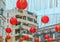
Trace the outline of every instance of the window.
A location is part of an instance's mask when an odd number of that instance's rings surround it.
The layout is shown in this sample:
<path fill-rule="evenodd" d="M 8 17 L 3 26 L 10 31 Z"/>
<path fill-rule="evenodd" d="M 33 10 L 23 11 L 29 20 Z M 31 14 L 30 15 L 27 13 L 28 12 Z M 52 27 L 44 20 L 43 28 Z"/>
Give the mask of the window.
<path fill-rule="evenodd" d="M 34 23 L 37 23 L 37 20 L 34 19 Z"/>
<path fill-rule="evenodd" d="M 18 36 L 15 36 L 15 41 L 16 41 L 20 38 L 19 34 Z"/>
<path fill-rule="evenodd" d="M 22 24 L 28 26 L 28 24 L 24 23 Z"/>
<path fill-rule="evenodd" d="M 28 14 L 33 15 L 33 13 L 28 11 Z"/>
<path fill-rule="evenodd" d="M 9 17 L 9 13 L 7 13 L 7 17 Z"/>
<path fill-rule="evenodd" d="M 17 18 L 21 18 L 22 20 L 22 16 L 18 15 L 14 16 Z"/>
<path fill-rule="evenodd" d="M 52 8 L 52 0 L 50 0 L 50 8 Z"/>
<path fill-rule="evenodd" d="M 9 19 L 7 19 L 7 23 L 9 23 Z"/>
<path fill-rule="evenodd" d="M 0 13 L 2 16 L 3 12 L 3 8 L 0 9 Z"/>
<path fill-rule="evenodd" d="M 29 17 L 28 16 L 28 21 L 34 22 L 33 21 L 33 19 Z"/>
<path fill-rule="evenodd" d="M 17 29 L 15 30 L 15 34 L 20 33 L 20 31 L 21 30 Z"/>
<path fill-rule="evenodd" d="M 56 0 L 56 7 L 58 7 L 58 0 Z"/>
<path fill-rule="evenodd" d="M 1 19 L 0 21 L 0 27 L 1 25 Z"/>
<path fill-rule="evenodd" d="M 24 12 L 18 9 L 18 13 L 19 12 L 23 13 Z"/>
<path fill-rule="evenodd" d="M 17 25 L 20 25 L 21 23 L 22 22 L 18 22 Z"/>
<path fill-rule="evenodd" d="M 58 7 L 58 0 L 50 0 L 50 8 L 54 7 Z"/>
<path fill-rule="evenodd" d="M 19 12 L 20 12 L 19 8 L 18 11 Z"/>
<path fill-rule="evenodd" d="M 26 20 L 26 16 L 23 16 L 23 19 Z"/>
<path fill-rule="evenodd" d="M 30 27 L 34 26 L 32 27 L 37 27 L 35 25 L 31 24 L 28 23 L 28 26 Z"/>
<path fill-rule="evenodd" d="M 37 19 L 37 16 L 36 17 Z"/>

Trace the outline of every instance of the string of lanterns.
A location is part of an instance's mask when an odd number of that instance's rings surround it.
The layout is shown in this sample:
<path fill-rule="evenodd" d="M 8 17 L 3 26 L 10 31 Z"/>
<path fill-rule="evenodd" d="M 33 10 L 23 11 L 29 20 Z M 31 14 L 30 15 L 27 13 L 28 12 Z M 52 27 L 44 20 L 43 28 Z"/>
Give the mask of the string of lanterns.
<path fill-rule="evenodd" d="M 12 32 L 11 28 L 7 27 L 6 30 L 7 34 L 8 33 L 7 37 L 6 35 L 6 39 L 10 39 L 11 37 L 9 34 L 10 33 Z"/>
<path fill-rule="evenodd" d="M 11 37 L 9 34 L 10 32 L 11 34 L 12 30 L 10 27 L 7 27 L 5 31 L 8 33 L 8 36 L 7 34 L 6 39 L 10 39 Z M 11 17 L 10 20 L 10 24 L 15 25 L 17 24 L 17 19 L 15 17 Z"/>
<path fill-rule="evenodd" d="M 28 6 L 28 4 L 26 0 L 18 0 L 16 4 L 16 7 L 20 10 L 22 11 L 23 10 Z M 30 27 L 30 32 L 33 33 L 37 32 L 36 31 L 36 29 L 32 27 L 31 29 Z M 28 40 L 29 38 L 28 34 L 27 36 L 26 34 L 24 37 L 24 40 Z M 23 40 L 23 38 L 20 38 L 20 41 L 22 42 Z"/>
<path fill-rule="evenodd" d="M 53 40 L 48 33 L 47 35 L 46 33 L 45 38 L 47 40 L 49 41 L 47 42 L 53 42 Z"/>
<path fill-rule="evenodd" d="M 47 33 L 45 36 L 45 39 L 49 39 L 50 37 L 49 33 L 48 35 Z"/>

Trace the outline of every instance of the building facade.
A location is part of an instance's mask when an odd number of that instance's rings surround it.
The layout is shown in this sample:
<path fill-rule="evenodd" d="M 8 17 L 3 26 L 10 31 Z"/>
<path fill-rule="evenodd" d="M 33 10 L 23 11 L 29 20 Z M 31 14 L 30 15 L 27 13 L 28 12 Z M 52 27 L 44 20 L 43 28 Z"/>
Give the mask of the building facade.
<path fill-rule="evenodd" d="M 47 34 L 51 35 L 49 36 L 53 38 L 53 42 L 60 42 L 60 32 L 56 32 L 55 29 L 56 25 L 60 25 L 60 23 L 58 24 L 52 25 L 44 27 L 38 29 L 36 34 L 35 35 L 37 38 L 38 36 L 41 41 L 41 42 L 45 41 L 43 40 L 45 35 Z"/>
<path fill-rule="evenodd" d="M 5 25 L 6 19 L 4 15 L 5 8 L 6 4 L 5 6 L 5 0 L 0 0 L 0 38 L 1 36 L 0 40 L 1 42 L 5 42 L 5 34 L 6 36 L 5 31 Z"/>
<path fill-rule="evenodd" d="M 7 25 L 12 28 L 13 28 L 15 29 L 11 29 L 13 30 L 11 34 L 13 38 L 14 35 L 15 37 L 14 38 L 16 42 L 18 42 L 20 37 L 24 37 L 24 35 L 29 35 L 30 38 L 29 41 L 32 41 L 33 35 L 32 37 L 32 33 L 29 32 L 29 30 L 32 26 L 36 28 L 37 29 L 38 28 L 37 17 L 35 14 L 26 10 L 23 11 L 23 12 L 15 8 L 15 9 L 5 11 L 7 12 L 8 19 L 7 17 L 8 24 Z M 12 17 L 16 17 L 18 21 L 18 23 L 15 27 L 15 28 L 11 26 L 9 22 L 9 19 Z M 14 33 L 14 34 L 13 35 L 13 33 Z"/>

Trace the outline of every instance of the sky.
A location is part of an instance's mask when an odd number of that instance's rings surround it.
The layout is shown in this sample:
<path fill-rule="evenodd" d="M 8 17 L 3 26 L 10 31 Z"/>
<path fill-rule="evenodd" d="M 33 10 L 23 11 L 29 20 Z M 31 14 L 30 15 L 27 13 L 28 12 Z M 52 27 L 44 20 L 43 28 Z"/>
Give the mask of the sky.
<path fill-rule="evenodd" d="M 39 29 L 41 27 L 48 26 L 54 24 L 60 23 L 60 18 L 59 20 L 60 17 L 60 13 L 59 15 L 60 11 L 60 0 L 58 0 L 58 7 L 55 7 L 56 3 L 55 4 L 55 0 L 51 1 L 54 2 L 52 4 L 52 8 L 49 8 L 50 2 L 50 0 L 27 0 L 28 2 L 28 10 L 34 13 L 38 16 L 38 20 L 37 18 L 39 25 Z M 11 9 L 15 7 L 17 6 L 15 5 L 17 0 L 6 0 L 6 9 Z M 49 19 L 49 23 L 45 24 L 44 25 L 41 21 L 41 17 L 44 16 L 45 15 L 49 16 L 50 20 Z M 41 4 L 40 5 L 40 3 L 41 3 Z"/>
<path fill-rule="evenodd" d="M 11 9 L 15 7 L 16 6 L 15 3 L 16 5 L 16 0 L 6 0 L 6 9 Z"/>

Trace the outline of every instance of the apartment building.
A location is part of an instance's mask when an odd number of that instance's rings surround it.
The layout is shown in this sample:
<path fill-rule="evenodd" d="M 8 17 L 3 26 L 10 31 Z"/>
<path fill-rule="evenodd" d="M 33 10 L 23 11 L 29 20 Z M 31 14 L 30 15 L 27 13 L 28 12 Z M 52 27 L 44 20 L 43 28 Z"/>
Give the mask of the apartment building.
<path fill-rule="evenodd" d="M 1 42 L 5 42 L 5 35 L 6 37 L 5 32 L 5 21 L 6 23 L 5 19 L 6 19 L 4 15 L 5 8 L 6 4 L 5 6 L 5 0 L 0 0 L 0 40 Z"/>
<path fill-rule="evenodd" d="M 18 21 L 18 25 L 17 23 L 16 25 L 14 29 L 15 30 L 11 29 L 14 31 L 14 35 L 13 36 L 13 32 L 11 33 L 12 37 L 15 36 L 16 37 L 14 37 L 16 42 L 18 42 L 20 37 L 23 37 L 25 35 L 29 35 L 30 38 L 29 41 L 32 41 L 33 35 L 32 37 L 32 33 L 29 32 L 29 30 L 32 26 L 36 28 L 37 29 L 38 28 L 37 17 L 35 14 L 26 10 L 23 11 L 23 12 L 15 8 L 16 9 L 7 10 L 6 13 L 8 17 L 7 16 L 8 26 L 12 28 L 11 24 L 9 23 L 9 19 L 12 17 L 16 17 Z"/>

